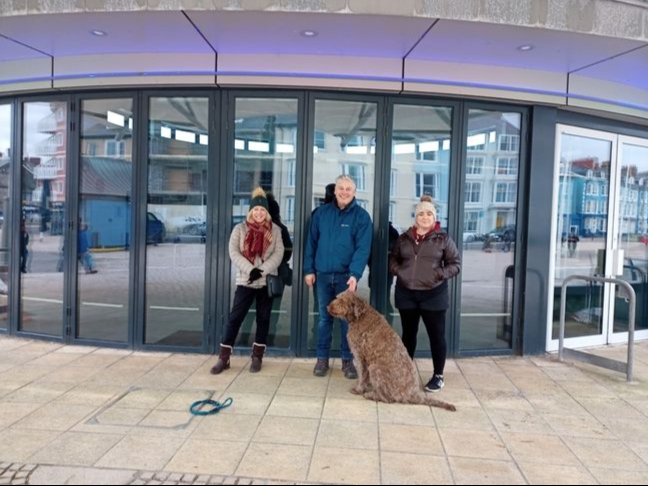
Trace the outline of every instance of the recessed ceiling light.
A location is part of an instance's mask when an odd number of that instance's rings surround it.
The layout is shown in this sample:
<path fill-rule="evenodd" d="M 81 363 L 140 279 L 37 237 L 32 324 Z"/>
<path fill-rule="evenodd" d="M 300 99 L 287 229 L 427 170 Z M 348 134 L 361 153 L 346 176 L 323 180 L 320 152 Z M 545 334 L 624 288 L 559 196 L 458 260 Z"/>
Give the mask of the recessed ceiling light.
<path fill-rule="evenodd" d="M 108 34 L 104 31 L 100 30 L 90 30 L 90 33 L 95 36 L 102 37 L 107 35 Z"/>
<path fill-rule="evenodd" d="M 522 51 L 529 51 L 534 49 L 534 46 L 532 45 L 521 45 L 517 47 L 517 50 Z"/>
<path fill-rule="evenodd" d="M 316 37 L 318 34 L 318 32 L 313 30 L 304 30 L 299 34 L 305 37 Z"/>

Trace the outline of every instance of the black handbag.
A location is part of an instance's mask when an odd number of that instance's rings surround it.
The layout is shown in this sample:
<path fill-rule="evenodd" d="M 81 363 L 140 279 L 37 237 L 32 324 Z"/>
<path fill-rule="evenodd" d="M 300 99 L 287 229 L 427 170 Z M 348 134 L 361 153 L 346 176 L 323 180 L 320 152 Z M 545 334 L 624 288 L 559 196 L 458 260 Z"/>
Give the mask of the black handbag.
<path fill-rule="evenodd" d="M 268 296 L 271 298 L 279 297 L 283 294 L 285 285 L 283 280 L 281 276 L 268 274 L 267 277 L 267 284 Z"/>

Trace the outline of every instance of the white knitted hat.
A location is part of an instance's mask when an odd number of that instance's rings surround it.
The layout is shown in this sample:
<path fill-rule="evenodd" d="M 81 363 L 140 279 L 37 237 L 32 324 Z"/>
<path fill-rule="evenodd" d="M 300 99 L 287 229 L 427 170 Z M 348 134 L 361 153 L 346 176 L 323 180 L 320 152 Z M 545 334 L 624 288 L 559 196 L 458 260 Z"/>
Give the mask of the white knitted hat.
<path fill-rule="evenodd" d="M 423 212 L 431 211 L 436 222 L 437 217 L 437 213 L 435 205 L 434 205 L 432 197 L 428 195 L 422 195 L 420 201 L 416 206 L 415 213 L 417 215 Z"/>

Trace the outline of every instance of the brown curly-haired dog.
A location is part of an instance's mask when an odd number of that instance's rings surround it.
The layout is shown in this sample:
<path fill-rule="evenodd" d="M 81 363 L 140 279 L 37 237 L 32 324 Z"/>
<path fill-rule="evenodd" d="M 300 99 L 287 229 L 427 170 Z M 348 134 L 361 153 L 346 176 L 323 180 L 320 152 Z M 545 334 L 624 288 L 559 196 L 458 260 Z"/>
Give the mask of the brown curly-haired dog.
<path fill-rule="evenodd" d="M 327 308 L 330 314 L 335 317 L 346 319 L 349 323 L 348 340 L 349 346 L 353 354 L 358 372 L 358 383 L 351 392 L 362 395 L 368 399 L 390 403 L 424 404 L 452 411 L 456 410 L 454 405 L 426 396 L 421 387 L 416 368 L 397 333 L 391 328 L 383 316 L 373 309 L 369 304 L 352 292 L 347 291 L 340 294 Z"/>

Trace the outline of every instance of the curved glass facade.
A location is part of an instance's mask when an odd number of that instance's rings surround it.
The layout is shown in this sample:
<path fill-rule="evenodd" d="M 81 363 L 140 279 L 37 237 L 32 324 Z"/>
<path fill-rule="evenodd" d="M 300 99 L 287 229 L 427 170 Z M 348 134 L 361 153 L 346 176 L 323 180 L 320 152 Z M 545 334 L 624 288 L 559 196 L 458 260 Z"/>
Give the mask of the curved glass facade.
<path fill-rule="evenodd" d="M 63 96 L 12 103 L 22 114 L 20 153 L 7 153 L 7 182 L 12 178 L 11 163 L 20 160 L 20 202 L 23 225 L 29 237 L 25 267 L 16 289 L 20 305 L 15 333 L 119 347 L 213 351 L 226 322 L 235 288 L 234 273 L 227 249 L 231 229 L 247 215 L 251 191 L 259 185 L 276 198 L 294 250 L 288 261 L 294 279 L 273 305 L 269 342 L 272 350 L 305 356 L 314 352 L 318 307 L 312 291 L 302 284 L 303 243 L 312 211 L 324 201 L 326 185 L 345 173 L 355 180 L 357 202 L 370 213 L 374 228 L 373 254 L 359 286 L 360 295 L 382 311 L 400 333 L 399 315 L 393 304 L 393 280 L 386 270 L 391 233 L 406 231 L 413 223 L 414 205 L 424 193 L 434 197 L 441 225 L 463 249 L 466 266 L 462 275 L 452 282 L 448 334 L 452 354 L 479 350 L 512 352 L 512 339 L 496 335 L 511 324 L 515 301 L 480 280 L 484 257 L 503 271 L 515 258 L 518 165 L 523 163 L 519 140 L 524 131 L 521 110 L 477 110 L 464 103 L 415 98 L 294 91 L 221 90 L 217 92 L 196 91 L 132 92 Z M 483 252 L 484 233 L 504 226 L 513 232 L 493 246 L 511 251 Z M 254 339 L 254 308 L 242 326 L 236 347 L 248 348 Z M 486 333 L 474 331 L 475 315 L 495 313 Z M 10 127 L 12 105 L 0 113 Z M 421 339 L 420 352 L 428 349 L 427 339 Z M 466 116 L 470 121 L 465 129 L 459 120 Z M 11 282 L 11 267 L 7 265 L 6 281 Z M 482 299 L 495 311 L 480 308 Z M 20 262 L 17 254 L 6 260 Z M 8 133 L 0 139 L 12 141 Z"/>
<path fill-rule="evenodd" d="M 8 328 L 9 299 L 8 297 L 12 243 L 10 233 L 6 228 L 10 227 L 9 220 L 11 212 L 11 199 L 12 153 L 12 108 L 10 104 L 0 104 L 0 209 L 1 213 L 0 218 L 0 329 L 4 330 Z M 27 265 L 26 241 L 23 241 L 20 247 L 20 269 Z M 26 233 L 22 230 L 21 237 Z"/>

